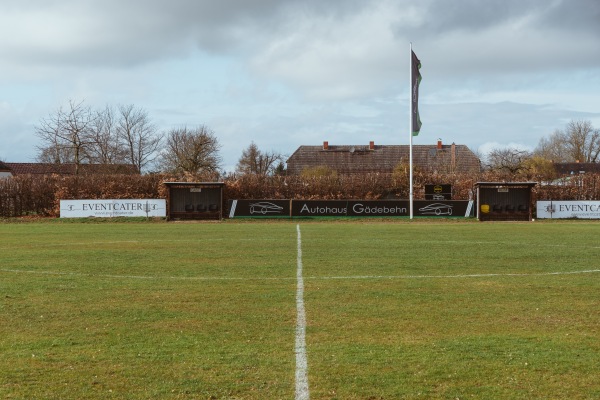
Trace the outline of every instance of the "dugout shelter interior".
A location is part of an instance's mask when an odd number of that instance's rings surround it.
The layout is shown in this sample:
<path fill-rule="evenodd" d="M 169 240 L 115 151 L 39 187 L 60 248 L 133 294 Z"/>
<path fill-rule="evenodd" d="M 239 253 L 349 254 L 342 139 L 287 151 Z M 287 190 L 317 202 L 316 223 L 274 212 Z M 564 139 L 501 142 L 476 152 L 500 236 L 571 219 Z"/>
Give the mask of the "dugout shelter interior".
<path fill-rule="evenodd" d="M 223 197 L 223 189 L 224 183 L 220 182 L 165 182 L 168 190 L 167 199 L 167 220 L 197 220 L 222 219 Z"/>
<path fill-rule="evenodd" d="M 477 182 L 475 186 L 477 202 L 477 218 L 481 221 L 531 221 L 532 217 L 532 190 L 537 182 Z"/>

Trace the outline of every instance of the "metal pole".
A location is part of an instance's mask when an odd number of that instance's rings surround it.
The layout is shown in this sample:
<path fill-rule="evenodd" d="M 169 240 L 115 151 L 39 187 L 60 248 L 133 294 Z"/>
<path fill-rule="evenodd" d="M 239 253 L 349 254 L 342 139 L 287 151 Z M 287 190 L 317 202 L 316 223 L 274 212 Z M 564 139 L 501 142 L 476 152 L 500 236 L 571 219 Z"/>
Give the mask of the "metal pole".
<path fill-rule="evenodd" d="M 409 62 L 409 75 L 410 79 L 409 88 L 409 179 L 410 183 L 409 190 L 409 197 L 410 219 L 413 219 L 413 148 L 412 150 L 413 140 L 412 130 L 413 124 L 413 94 L 412 87 L 413 83 L 412 68 L 412 42 L 410 43 Z"/>

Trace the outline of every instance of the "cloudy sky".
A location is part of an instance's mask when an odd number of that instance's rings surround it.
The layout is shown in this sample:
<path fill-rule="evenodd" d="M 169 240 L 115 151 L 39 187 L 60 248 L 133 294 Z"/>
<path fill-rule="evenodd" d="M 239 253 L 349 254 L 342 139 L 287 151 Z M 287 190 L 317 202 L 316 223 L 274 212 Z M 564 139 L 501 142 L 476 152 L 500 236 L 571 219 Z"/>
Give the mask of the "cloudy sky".
<path fill-rule="evenodd" d="M 564 127 L 569 120 L 589 120 L 600 129 L 600 1 L 594 0 L 101 0 L 1 0 L 0 5 L 0 159 L 10 162 L 31 162 L 37 157 L 35 126 L 71 100 L 99 108 L 109 105 L 132 105 L 144 109 L 162 132 L 174 127 L 206 125 L 214 131 L 222 147 L 223 167 L 232 171 L 244 148 L 254 141 L 260 149 L 290 155 L 300 144 L 319 145 L 326 139 L 331 144 L 408 144 L 409 43 L 422 62 L 420 111 L 423 127 L 414 144 L 434 144 L 439 137 L 446 143 L 465 144 L 482 154 L 491 148 L 511 145 L 533 149 L 542 137 Z"/>

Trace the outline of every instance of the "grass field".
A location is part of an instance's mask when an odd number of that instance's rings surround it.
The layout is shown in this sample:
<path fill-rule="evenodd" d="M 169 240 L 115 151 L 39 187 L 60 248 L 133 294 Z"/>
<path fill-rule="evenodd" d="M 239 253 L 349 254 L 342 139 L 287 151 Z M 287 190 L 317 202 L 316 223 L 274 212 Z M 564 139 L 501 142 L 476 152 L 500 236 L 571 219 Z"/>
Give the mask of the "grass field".
<path fill-rule="evenodd" d="M 600 275 L 598 233 L 600 225 L 594 222 L 483 223 L 453 221 L 305 221 L 194 223 L 88 223 L 44 222 L 0 224 L 0 399 L 295 399 L 298 259 L 302 259 L 303 303 L 306 314 L 306 350 L 310 399 L 600 399 Z"/>

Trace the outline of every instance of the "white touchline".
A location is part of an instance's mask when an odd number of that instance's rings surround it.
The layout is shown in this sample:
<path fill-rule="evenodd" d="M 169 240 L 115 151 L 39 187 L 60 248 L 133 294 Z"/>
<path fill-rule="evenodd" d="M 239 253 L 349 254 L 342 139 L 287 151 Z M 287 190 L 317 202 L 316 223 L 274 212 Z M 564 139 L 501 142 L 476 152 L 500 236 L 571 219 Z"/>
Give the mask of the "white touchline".
<path fill-rule="evenodd" d="M 299 223 L 297 226 L 297 292 L 296 296 L 297 314 L 297 319 L 295 343 L 296 367 L 295 380 L 296 378 L 295 400 L 308 400 L 310 396 L 308 382 L 308 367 L 306 351 L 306 342 L 305 338 L 306 330 L 306 322 L 305 309 L 303 297 L 304 293 L 304 285 L 302 273 L 303 268 L 302 259 L 302 252 L 301 233 Z"/>
<path fill-rule="evenodd" d="M 297 280 L 296 277 L 229 277 L 207 276 L 172 276 L 138 275 L 102 274 L 36 270 L 32 270 L 0 268 L 0 272 L 20 274 L 67 276 L 77 276 L 94 278 L 117 279 L 158 280 L 199 281 L 280 281 Z M 525 277 L 591 274 L 600 273 L 600 269 L 594 269 L 592 270 L 560 271 L 529 273 L 483 273 L 448 275 L 360 275 L 338 276 L 311 276 L 303 277 L 302 280 L 391 280 L 396 279 L 400 280 L 405 279 L 447 279 L 470 278 L 507 277 Z"/>

